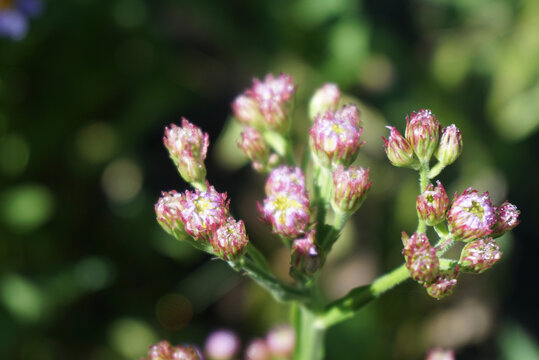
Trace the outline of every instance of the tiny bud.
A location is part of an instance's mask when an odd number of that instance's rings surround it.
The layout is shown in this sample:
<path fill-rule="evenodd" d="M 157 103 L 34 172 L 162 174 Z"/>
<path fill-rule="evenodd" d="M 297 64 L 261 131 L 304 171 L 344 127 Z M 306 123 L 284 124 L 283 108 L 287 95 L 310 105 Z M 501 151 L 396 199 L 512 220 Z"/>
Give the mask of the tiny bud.
<path fill-rule="evenodd" d="M 444 128 L 441 136 L 439 145 L 437 150 L 435 153 L 436 157 L 443 166 L 446 166 L 451 164 L 460 156 L 462 149 L 463 142 L 460 130 L 453 124 L 449 126 Z"/>
<path fill-rule="evenodd" d="M 232 108 L 234 115 L 238 120 L 240 122 L 245 125 L 253 128 L 260 129 L 264 128 L 264 124 L 265 120 L 259 109 L 259 104 L 257 100 L 250 96 L 245 94 L 240 94 L 242 95 L 237 96 L 232 104 Z"/>
<path fill-rule="evenodd" d="M 436 119 L 430 110 L 421 109 L 417 112 L 412 112 L 410 115 L 406 117 L 407 125 L 405 133 L 405 137 L 412 147 L 415 153 L 421 162 L 428 162 L 438 145 L 441 131 L 441 126 Z"/>
<path fill-rule="evenodd" d="M 229 360 L 234 359 L 239 352 L 240 348 L 240 341 L 238 337 L 234 332 L 227 330 L 219 330 L 212 333 L 207 339 L 205 343 L 204 349 L 207 356 L 209 360 Z"/>
<path fill-rule="evenodd" d="M 491 235 L 494 237 L 498 237 L 502 235 L 506 232 L 511 230 L 519 224 L 518 217 L 520 213 L 516 206 L 512 204 L 506 201 L 495 209 L 496 221 L 492 228 L 493 231 Z"/>
<path fill-rule="evenodd" d="M 390 134 L 388 139 L 383 138 L 385 150 L 388 158 L 393 165 L 399 167 L 407 167 L 414 168 L 414 164 L 417 162 L 414 157 L 414 153 L 412 148 L 410 144 L 399 132 L 395 127 L 389 126 L 385 126 L 390 130 Z"/>
<path fill-rule="evenodd" d="M 268 196 L 278 193 L 285 192 L 293 192 L 301 194 L 306 194 L 305 176 L 300 167 L 281 166 L 274 169 L 269 175 L 265 185 L 265 191 Z"/>
<path fill-rule="evenodd" d="M 441 222 L 445 219 L 445 214 L 449 204 L 449 198 L 442 184 L 438 181 L 435 189 L 432 184 L 428 185 L 424 192 L 417 197 L 416 207 L 419 218 L 423 220 L 428 226 L 433 226 Z"/>
<path fill-rule="evenodd" d="M 286 325 L 281 325 L 275 327 L 269 331 L 266 337 L 266 343 L 270 351 L 273 356 L 278 357 L 288 358 L 292 353 L 294 348 L 295 342 L 295 335 L 294 331 L 290 326 Z"/>
<path fill-rule="evenodd" d="M 277 192 L 267 197 L 264 201 L 263 206 L 258 202 L 258 209 L 262 216 L 262 220 L 272 225 L 273 232 L 290 238 L 294 238 L 303 234 L 309 223 L 310 218 L 309 201 L 308 197 L 304 194 L 293 192 Z"/>
<path fill-rule="evenodd" d="M 183 231 L 184 225 L 181 217 L 182 195 L 173 190 L 169 192 L 162 192 L 162 194 L 155 206 L 156 217 L 158 222 L 165 231 L 170 234 L 174 234 L 175 230 Z"/>
<path fill-rule="evenodd" d="M 318 115 L 324 113 L 328 111 L 336 111 L 341 95 L 338 86 L 334 84 L 330 83 L 326 83 L 316 91 L 310 101 L 309 108 L 309 114 L 312 121 Z"/>
<path fill-rule="evenodd" d="M 227 261 L 231 260 L 235 260 L 242 255 L 249 241 L 245 228 L 244 222 L 242 220 L 238 221 L 234 220 L 232 217 L 228 217 L 226 221 L 216 230 L 210 240 L 214 253 L 214 254 Z"/>
<path fill-rule="evenodd" d="M 182 346 L 177 346 L 173 347 L 166 341 L 161 341 L 155 345 L 151 346 L 147 356 L 142 360 L 204 360 L 200 352 L 196 347 L 188 345 Z"/>
<path fill-rule="evenodd" d="M 194 125 L 184 118 L 182 118 L 182 127 L 171 124 L 170 128 L 165 129 L 164 143 L 169 152 L 170 156 L 184 180 L 189 183 L 204 182 L 206 175 L 206 170 L 204 162 L 209 144 L 209 135 Z"/>
<path fill-rule="evenodd" d="M 245 360 L 270 360 L 270 352 L 267 346 L 265 341 L 262 339 L 255 339 L 250 342 L 245 351 Z"/>
<path fill-rule="evenodd" d="M 269 147 L 263 138 L 262 134 L 258 131 L 248 126 L 245 126 L 242 132 L 240 141 L 238 142 L 238 146 L 243 152 L 252 162 L 252 166 L 256 171 L 263 172 L 267 169 L 270 159 L 270 151 Z"/>
<path fill-rule="evenodd" d="M 362 168 L 350 167 L 346 170 L 341 164 L 333 172 L 334 195 L 332 201 L 332 205 L 335 211 L 338 211 L 348 213 L 353 213 L 359 208 L 365 199 L 373 181 L 369 181 L 369 169 L 365 170 Z"/>
<path fill-rule="evenodd" d="M 443 298 L 452 294 L 457 281 L 458 269 L 458 265 L 453 273 L 446 273 L 441 275 L 433 282 L 428 284 L 424 284 L 429 295 L 439 300 Z"/>
<path fill-rule="evenodd" d="M 499 249 L 499 245 L 491 238 L 473 240 L 466 244 L 461 253 L 459 263 L 461 271 L 479 274 L 487 270 L 500 260 L 502 255 Z"/>
<path fill-rule="evenodd" d="M 410 237 L 404 232 L 402 232 L 402 239 L 404 246 L 404 248 L 402 252 L 405 258 L 406 264 L 412 278 L 419 283 L 430 283 L 438 277 L 439 273 L 439 261 L 434 248 L 430 244 L 427 236 L 422 233 L 415 233 Z"/>
<path fill-rule="evenodd" d="M 315 230 L 311 230 L 304 238 L 297 239 L 293 241 L 291 253 L 291 273 L 298 273 L 302 275 L 312 275 L 319 269 L 321 262 L 321 258 L 314 240 L 316 232 Z"/>
<path fill-rule="evenodd" d="M 455 360 L 454 351 L 450 349 L 446 350 L 439 348 L 434 348 L 429 351 L 427 355 L 426 360 Z"/>
<path fill-rule="evenodd" d="M 488 192 L 479 195 L 477 190 L 471 188 L 467 188 L 462 195 L 455 194 L 452 205 L 447 214 L 447 219 L 450 226 L 450 229 L 456 240 L 467 241 L 484 237 L 491 234 L 491 227 L 495 224 L 496 219 Z"/>

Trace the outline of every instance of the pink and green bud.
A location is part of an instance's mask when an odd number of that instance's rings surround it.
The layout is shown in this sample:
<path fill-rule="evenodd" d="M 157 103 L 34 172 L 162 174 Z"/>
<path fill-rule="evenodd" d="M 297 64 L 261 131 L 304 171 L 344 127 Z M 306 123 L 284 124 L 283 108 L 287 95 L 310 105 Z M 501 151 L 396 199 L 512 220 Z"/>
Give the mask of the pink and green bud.
<path fill-rule="evenodd" d="M 259 172 L 264 172 L 275 163 L 275 158 L 270 156 L 270 148 L 259 131 L 246 125 L 241 134 L 241 138 L 237 145 L 252 162 L 252 165 L 255 170 Z"/>
<path fill-rule="evenodd" d="M 427 225 L 432 226 L 436 225 L 444 220 L 447 209 L 449 205 L 449 198 L 442 184 L 438 181 L 435 189 L 432 184 L 428 185 L 424 192 L 417 197 L 416 207 L 419 218 L 423 220 Z"/>
<path fill-rule="evenodd" d="M 471 188 L 467 188 L 462 195 L 458 196 L 458 193 L 456 193 L 451 206 L 447 214 L 447 219 L 450 226 L 450 229 L 456 240 L 467 241 L 487 236 L 492 233 L 491 227 L 496 223 L 496 217 L 494 211 L 488 192 L 479 195 L 477 190 Z"/>
<path fill-rule="evenodd" d="M 265 125 L 265 120 L 259 109 L 259 104 L 257 100 L 251 96 L 244 94 L 240 94 L 242 95 L 237 96 L 232 104 L 232 108 L 234 115 L 239 122 L 247 126 L 257 129 L 264 129 Z"/>
<path fill-rule="evenodd" d="M 266 343 L 273 357 L 284 358 L 289 358 L 294 350 L 295 342 L 295 334 L 293 328 L 287 325 L 280 325 L 271 329 L 268 333 L 266 337 Z"/>
<path fill-rule="evenodd" d="M 142 360 L 204 360 L 204 359 L 200 352 L 196 347 L 188 345 L 184 346 L 172 346 L 166 341 L 161 341 L 155 345 L 151 346 L 147 356 Z"/>
<path fill-rule="evenodd" d="M 183 221 L 181 217 L 181 208 L 183 203 L 182 201 L 183 195 L 178 193 L 174 190 L 167 192 L 162 192 L 162 194 L 155 206 L 156 217 L 158 222 L 165 231 L 170 234 L 174 234 L 175 231 L 183 231 L 184 227 Z"/>
<path fill-rule="evenodd" d="M 516 227 L 519 223 L 518 217 L 520 213 L 516 206 L 506 201 L 496 208 L 495 209 L 496 222 L 492 228 L 493 231 L 491 235 L 494 237 L 498 237 L 502 235 L 506 232 L 511 230 Z"/>
<path fill-rule="evenodd" d="M 405 258 L 406 266 L 409 271 L 411 278 L 420 283 L 429 283 L 435 280 L 439 274 L 439 261 L 434 247 L 431 246 L 427 237 L 427 236 L 422 233 L 415 233 L 410 237 L 404 232 L 402 232 L 402 239 L 404 247 L 402 252 Z"/>
<path fill-rule="evenodd" d="M 271 357 L 270 351 L 264 340 L 259 338 L 251 341 L 247 347 L 245 351 L 245 360 L 270 360 L 270 355 Z"/>
<path fill-rule="evenodd" d="M 265 185 L 265 191 L 268 196 L 284 192 L 288 192 L 306 195 L 306 191 L 305 176 L 300 167 L 280 166 L 271 171 L 270 175 L 269 175 Z"/>
<path fill-rule="evenodd" d="M 443 298 L 452 294 L 454 288 L 457 283 L 457 278 L 459 269 L 458 265 L 453 272 L 448 272 L 441 275 L 432 283 L 424 284 L 429 295 L 439 300 Z"/>
<path fill-rule="evenodd" d="M 317 115 L 322 114 L 328 111 L 336 111 L 341 96 L 340 91 L 337 85 L 330 83 L 326 83 L 316 91 L 310 101 L 309 108 L 309 112 L 310 118 L 314 120 Z"/>
<path fill-rule="evenodd" d="M 310 217 L 309 200 L 306 194 L 291 192 L 278 192 L 268 196 L 264 201 L 263 206 L 258 202 L 258 208 L 261 214 L 263 220 L 271 225 L 274 233 L 291 238 L 298 237 L 304 233 L 309 223 Z"/>
<path fill-rule="evenodd" d="M 318 270 L 321 264 L 321 257 L 315 242 L 315 230 L 312 230 L 307 233 L 305 237 L 294 240 L 292 245 L 291 256 L 291 273 L 297 273 L 303 275 L 312 275 Z"/>
<path fill-rule="evenodd" d="M 208 241 L 215 230 L 223 224 L 228 217 L 229 211 L 227 197 L 227 193 L 218 193 L 213 186 L 208 186 L 208 191 L 200 191 L 197 189 L 193 192 L 187 190 L 181 201 L 181 217 L 184 224 L 185 230 L 197 240 Z"/>
<path fill-rule="evenodd" d="M 460 269 L 465 272 L 469 272 L 479 274 L 487 270 L 500 260 L 502 255 L 498 244 L 490 237 L 488 238 L 475 240 L 466 244 L 461 253 L 460 259 L 459 261 Z"/>
<path fill-rule="evenodd" d="M 426 360 L 455 360 L 455 358 L 454 351 L 450 349 L 446 350 L 439 348 L 434 348 L 429 351 L 427 355 Z"/>
<path fill-rule="evenodd" d="M 344 107 L 340 110 L 334 113 L 329 111 L 316 117 L 314 124 L 309 131 L 310 135 L 310 145 L 314 156 L 318 163 L 326 168 L 330 168 L 334 165 L 341 164 L 347 166 L 351 164 L 356 157 L 360 147 L 363 143 L 360 140 L 363 128 L 359 126 L 359 114 L 356 107 L 352 106 Z"/>
<path fill-rule="evenodd" d="M 204 162 L 209 144 L 209 134 L 203 133 L 201 129 L 192 124 L 186 119 L 182 117 L 182 127 L 171 124 L 170 128 L 165 129 L 164 143 L 169 152 L 171 158 L 178 169 L 179 173 L 186 182 L 191 183 L 204 182 L 206 175 L 206 170 Z"/>
<path fill-rule="evenodd" d="M 444 128 L 441 136 L 440 141 L 438 148 L 435 153 L 435 155 L 438 160 L 443 166 L 447 166 L 453 163 L 460 155 L 462 151 L 463 142 L 462 141 L 461 131 L 453 124 L 449 126 Z"/>
<path fill-rule="evenodd" d="M 373 182 L 369 180 L 369 169 L 364 170 L 363 168 L 350 167 L 346 169 L 340 164 L 332 173 L 334 194 L 332 201 L 333 210 L 346 213 L 353 213 L 359 208 L 365 199 L 368 192 Z"/>
<path fill-rule="evenodd" d="M 421 162 L 428 162 L 431 158 L 438 145 L 441 131 L 441 126 L 436 119 L 430 110 L 421 109 L 417 112 L 413 112 L 408 116 L 406 117 L 407 123 L 405 134 L 405 138 L 407 139 L 415 153 Z"/>
<path fill-rule="evenodd" d="M 243 220 L 237 221 L 231 217 L 228 217 L 224 223 L 216 230 L 210 239 L 210 243 L 212 246 L 214 254 L 227 261 L 231 260 L 235 260 L 242 256 L 249 241 Z"/>
<path fill-rule="evenodd" d="M 237 335 L 233 332 L 229 330 L 219 330 L 212 333 L 207 339 L 205 343 L 204 349 L 207 356 L 208 360 L 231 360 L 236 358 L 240 350 L 240 341 Z"/>
<path fill-rule="evenodd" d="M 414 156 L 414 152 L 410 144 L 399 132 L 395 127 L 390 126 L 386 126 L 390 131 L 389 139 L 383 138 L 385 150 L 388 158 L 393 165 L 399 167 L 408 167 L 413 168 L 417 166 L 417 162 Z"/>

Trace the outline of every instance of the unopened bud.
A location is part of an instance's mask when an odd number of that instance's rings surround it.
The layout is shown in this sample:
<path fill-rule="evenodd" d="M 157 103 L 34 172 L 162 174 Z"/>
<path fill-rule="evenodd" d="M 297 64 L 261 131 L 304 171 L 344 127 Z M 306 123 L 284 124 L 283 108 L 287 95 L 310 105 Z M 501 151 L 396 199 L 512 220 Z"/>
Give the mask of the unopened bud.
<path fill-rule="evenodd" d="M 499 206 L 495 209 L 496 221 L 492 228 L 492 237 L 498 237 L 502 235 L 506 232 L 511 230 L 519 224 L 518 217 L 520 213 L 516 206 L 512 204 L 506 201 Z"/>
<path fill-rule="evenodd" d="M 240 349 L 240 341 L 237 335 L 233 332 L 229 330 L 219 330 L 212 333 L 207 339 L 205 343 L 204 349 L 207 356 L 209 360 L 230 360 L 235 359 Z"/>
<path fill-rule="evenodd" d="M 240 141 L 238 142 L 238 146 L 243 152 L 252 162 L 253 167 L 256 171 L 263 172 L 270 166 L 270 150 L 268 145 L 263 138 L 262 134 L 257 130 L 248 126 L 245 126 L 242 132 Z"/>
<path fill-rule="evenodd" d="M 259 104 L 257 100 L 251 96 L 244 94 L 240 94 L 242 95 L 237 96 L 232 104 L 232 108 L 234 115 L 238 120 L 238 121 L 247 126 L 258 129 L 263 129 L 265 121 L 264 118 L 259 109 Z"/>
<path fill-rule="evenodd" d="M 446 166 L 453 163 L 461 154 L 463 142 L 460 130 L 453 124 L 443 129 L 438 148 L 435 154 L 436 157 L 443 166 Z"/>
<path fill-rule="evenodd" d="M 143 360 L 205 360 L 201 354 L 199 349 L 194 346 L 188 345 L 176 346 L 172 346 L 166 341 L 161 341 L 155 345 L 151 346 L 147 357 L 143 358 Z"/>
<path fill-rule="evenodd" d="M 182 231 L 183 233 L 184 225 L 181 216 L 182 199 L 183 195 L 173 190 L 169 192 L 162 192 L 162 194 L 155 206 L 156 217 L 158 222 L 164 230 L 170 234 L 174 234 L 175 231 Z"/>
<path fill-rule="evenodd" d="M 433 226 L 443 221 L 449 204 L 449 198 L 442 184 L 438 181 L 435 189 L 432 184 L 428 185 L 424 192 L 417 197 L 416 207 L 419 218 L 423 220 L 428 226 Z"/>
<path fill-rule="evenodd" d="M 412 148 L 410 144 L 399 132 L 395 127 L 390 126 L 386 126 L 390 131 L 389 139 L 383 138 L 385 150 L 388 158 L 393 165 L 399 167 L 407 167 L 414 168 L 414 166 L 417 162 L 414 157 L 414 153 Z"/>
<path fill-rule="evenodd" d="M 324 113 L 328 111 L 336 111 L 341 95 L 338 86 L 334 84 L 330 83 L 326 83 L 316 91 L 310 101 L 309 108 L 309 115 L 312 120 L 318 115 Z"/>
<path fill-rule="evenodd" d="M 466 244 L 461 253 L 460 259 L 459 261 L 460 269 L 465 272 L 469 272 L 479 274 L 487 270 L 500 260 L 502 255 L 498 244 L 491 238 L 485 238 L 472 241 Z"/>
<path fill-rule="evenodd" d="M 332 172 L 334 188 L 334 195 L 332 201 L 332 205 L 335 210 L 346 213 L 353 213 L 359 208 L 365 199 L 373 181 L 369 181 L 369 169 L 365 170 L 362 168 L 350 167 L 346 169 L 341 165 L 340 165 Z"/>
<path fill-rule="evenodd" d="M 242 255 L 249 241 L 248 237 L 246 233 L 245 226 L 242 220 L 238 221 L 234 220 L 232 217 L 228 217 L 226 221 L 216 230 L 210 240 L 215 255 L 216 255 L 225 260 L 235 260 Z"/>
<path fill-rule="evenodd" d="M 315 243 L 315 230 L 311 230 L 306 237 L 294 240 L 292 245 L 291 258 L 291 273 L 298 273 L 302 275 L 312 275 L 318 270 L 321 264 L 321 257 Z"/>
<path fill-rule="evenodd" d="M 265 191 L 268 196 L 274 194 L 282 192 L 290 192 L 300 194 L 306 194 L 306 189 L 305 176 L 300 167 L 280 166 L 271 171 L 265 185 Z"/>
<path fill-rule="evenodd" d="M 421 109 L 417 113 L 413 112 L 406 118 L 407 122 L 405 137 L 412 147 L 415 153 L 421 162 L 428 162 L 438 145 L 440 137 L 441 127 L 435 117 L 430 110 Z"/>
<path fill-rule="evenodd" d="M 429 295 L 439 300 L 443 298 L 452 294 L 454 288 L 457 283 L 457 278 L 459 269 L 458 265 L 453 273 L 445 273 L 441 275 L 433 282 L 428 284 L 424 284 Z"/>
<path fill-rule="evenodd" d="M 484 237 L 491 234 L 491 227 L 495 224 L 496 219 L 488 192 L 479 195 L 477 190 L 471 188 L 467 188 L 460 196 L 456 193 L 451 206 L 447 214 L 447 219 L 450 226 L 450 229 L 456 240 L 467 241 Z"/>
<path fill-rule="evenodd" d="M 439 274 L 439 261 L 435 249 L 430 244 L 427 236 L 422 233 L 415 233 L 410 237 L 404 232 L 402 232 L 402 239 L 404 248 L 402 252 L 405 258 L 406 266 L 410 273 L 411 278 L 420 283 L 429 283 L 435 280 Z"/>

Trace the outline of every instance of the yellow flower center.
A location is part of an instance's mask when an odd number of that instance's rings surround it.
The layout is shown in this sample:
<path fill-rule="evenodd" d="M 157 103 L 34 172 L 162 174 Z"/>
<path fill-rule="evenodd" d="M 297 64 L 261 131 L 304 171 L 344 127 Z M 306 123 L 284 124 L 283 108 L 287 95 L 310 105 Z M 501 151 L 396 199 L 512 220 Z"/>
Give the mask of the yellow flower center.
<path fill-rule="evenodd" d="M 472 206 L 467 209 L 468 211 L 477 217 L 478 217 L 481 221 L 484 213 L 484 210 L 482 206 L 477 202 L 476 201 L 472 201 Z"/>

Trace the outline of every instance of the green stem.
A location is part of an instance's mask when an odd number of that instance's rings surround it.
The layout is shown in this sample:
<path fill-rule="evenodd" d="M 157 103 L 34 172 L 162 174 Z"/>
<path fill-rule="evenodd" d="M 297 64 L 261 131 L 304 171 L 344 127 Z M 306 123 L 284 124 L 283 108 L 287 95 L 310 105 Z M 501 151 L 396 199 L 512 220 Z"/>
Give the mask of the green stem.
<path fill-rule="evenodd" d="M 425 190 L 429 184 L 429 179 L 428 175 L 429 171 L 429 166 L 428 162 L 424 162 L 423 164 L 422 162 L 419 171 L 420 176 L 419 180 L 420 186 L 420 194 L 422 194 Z M 418 218 L 418 224 L 416 232 L 421 233 L 426 233 L 426 225 L 424 221 L 422 219 Z"/>
<path fill-rule="evenodd" d="M 440 174 L 440 173 L 445 167 L 442 163 L 438 162 L 429 172 L 428 174 L 428 178 L 431 179 L 435 178 L 436 176 Z"/>
<path fill-rule="evenodd" d="M 298 323 L 296 330 L 296 342 L 293 360 L 320 360 L 324 359 L 325 348 L 324 347 L 324 339 L 326 328 L 322 322 L 321 323 L 316 313 L 305 307 L 300 307 Z"/>

